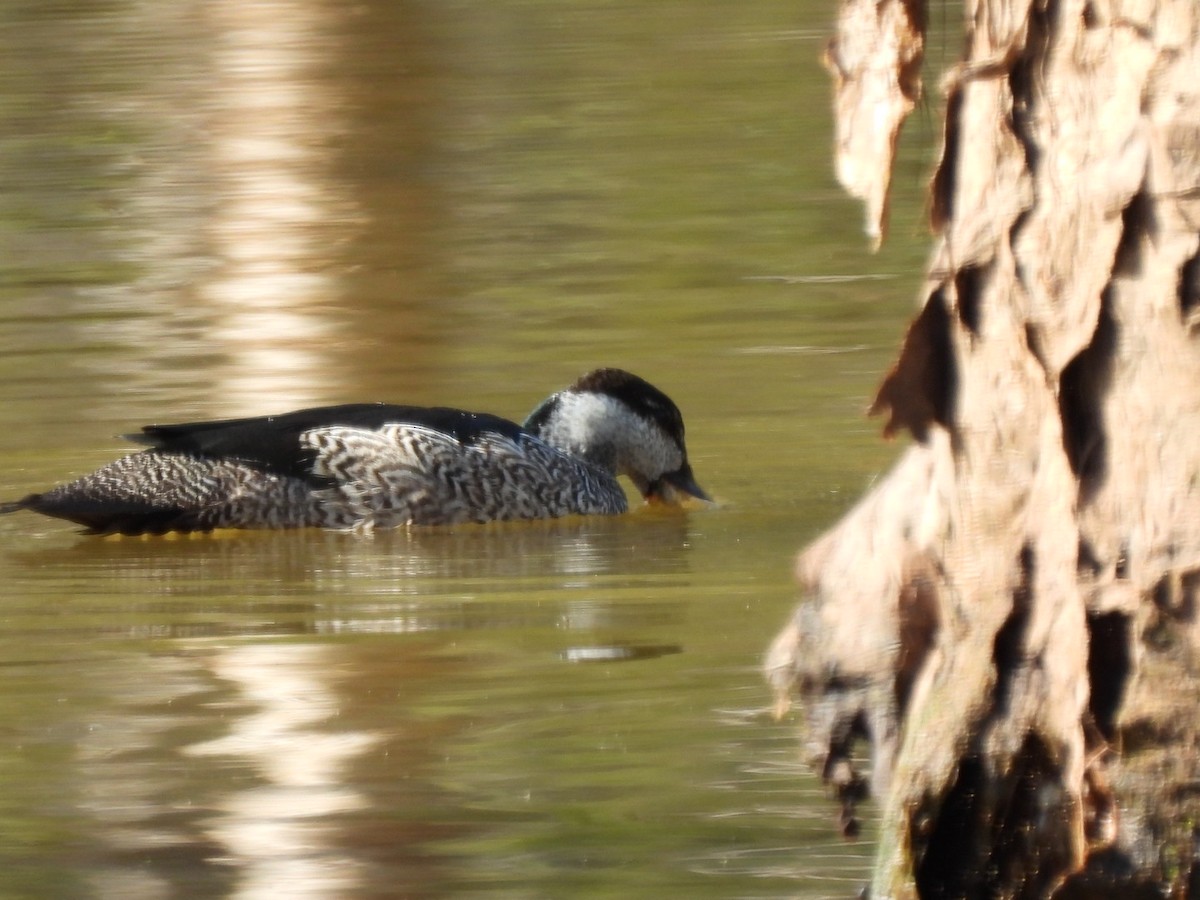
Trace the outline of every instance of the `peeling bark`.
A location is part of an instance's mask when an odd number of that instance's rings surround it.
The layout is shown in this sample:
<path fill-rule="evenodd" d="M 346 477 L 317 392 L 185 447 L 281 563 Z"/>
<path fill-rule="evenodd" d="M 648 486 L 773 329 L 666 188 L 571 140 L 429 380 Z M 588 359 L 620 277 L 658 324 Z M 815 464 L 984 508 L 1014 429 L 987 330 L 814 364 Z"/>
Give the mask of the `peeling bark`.
<path fill-rule="evenodd" d="M 823 61 L 834 79 L 836 172 L 839 180 L 849 193 L 866 201 L 865 230 L 876 248 L 886 234 L 891 167 L 901 126 L 921 95 L 920 70 L 924 55 L 925 0 L 844 0 L 835 32 L 827 47 Z"/>
<path fill-rule="evenodd" d="M 1200 820 L 1200 679 L 1200 109 L 1200 9 L 1190 0 L 967 0 L 966 56 L 942 81 L 947 96 L 944 146 L 931 187 L 935 243 L 922 307 L 872 408 L 886 416 L 885 434 L 907 429 L 915 439 L 889 474 L 835 527 L 802 552 L 796 567 L 804 599 L 767 654 L 766 672 L 782 704 L 800 693 L 809 745 L 839 792 L 850 832 L 859 785 L 868 781 L 883 810 L 870 894 L 876 897 L 1122 897 L 1200 894 L 1194 823 Z M 867 199 L 868 220 L 882 224 L 892 147 L 915 71 L 885 90 L 886 77 L 920 58 L 917 4 L 845 0 L 833 48 L 839 153 L 854 160 L 847 186 Z M 871 745 L 870 778 L 854 773 L 850 748 L 859 737 Z"/>

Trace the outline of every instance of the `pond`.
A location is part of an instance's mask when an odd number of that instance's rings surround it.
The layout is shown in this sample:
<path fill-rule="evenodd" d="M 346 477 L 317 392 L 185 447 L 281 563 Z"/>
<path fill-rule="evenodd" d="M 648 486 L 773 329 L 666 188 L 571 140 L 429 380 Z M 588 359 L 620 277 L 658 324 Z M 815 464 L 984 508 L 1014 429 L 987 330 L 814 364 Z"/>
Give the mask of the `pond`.
<path fill-rule="evenodd" d="M 543 398 L 594 366 L 620 365 L 654 382 L 683 408 L 693 468 L 716 507 L 547 523 L 361 534 L 228 532 L 181 538 L 94 538 L 24 512 L 0 520 L 0 891 L 6 898 L 735 897 L 852 897 L 870 864 L 871 840 L 841 841 L 834 807 L 802 756 L 792 720 L 774 721 L 760 658 L 794 602 L 793 553 L 845 511 L 895 455 L 863 413 L 914 305 L 924 249 L 920 199 L 934 127 L 926 110 L 910 125 L 898 173 L 893 240 L 872 257 L 860 232 L 861 210 L 832 181 L 827 81 L 818 61 L 832 6 L 803 0 L 746 4 L 440 0 L 222 0 L 201 4 L 16 2 L 0 18 L 0 499 L 11 499 L 93 469 L 129 448 L 120 436 L 146 423 L 279 412 L 299 406 L 365 400 L 460 406 L 520 419 Z"/>

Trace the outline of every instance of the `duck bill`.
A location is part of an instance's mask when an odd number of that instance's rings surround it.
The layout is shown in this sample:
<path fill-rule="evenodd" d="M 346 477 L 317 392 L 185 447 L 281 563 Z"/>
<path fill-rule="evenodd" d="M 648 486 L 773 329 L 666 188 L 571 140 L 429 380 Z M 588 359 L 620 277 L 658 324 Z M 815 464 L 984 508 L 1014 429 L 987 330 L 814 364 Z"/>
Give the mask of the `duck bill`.
<path fill-rule="evenodd" d="M 646 499 L 650 502 L 658 502 L 673 505 L 682 505 L 690 497 L 709 503 L 715 502 L 696 482 L 689 465 L 686 464 L 677 471 L 663 475 L 647 492 Z"/>

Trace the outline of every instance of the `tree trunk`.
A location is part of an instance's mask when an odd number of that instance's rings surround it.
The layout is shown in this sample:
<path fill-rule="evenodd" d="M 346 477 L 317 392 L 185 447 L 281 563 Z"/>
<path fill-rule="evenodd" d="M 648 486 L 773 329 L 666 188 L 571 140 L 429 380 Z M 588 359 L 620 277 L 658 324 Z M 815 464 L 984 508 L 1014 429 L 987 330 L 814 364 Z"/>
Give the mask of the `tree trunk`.
<path fill-rule="evenodd" d="M 838 525 L 802 552 L 797 565 L 803 600 L 769 652 L 766 672 L 782 701 L 801 692 L 808 736 L 843 797 L 850 828 L 859 781 L 849 758 L 856 737 L 870 741 L 871 785 L 883 810 L 871 897 L 1046 897 L 1199 895 L 1200 718 L 1196 652 L 1200 647 L 1200 12 L 1195 0 L 967 0 L 965 58 L 945 76 L 946 122 L 942 155 L 930 188 L 935 243 L 919 312 L 875 401 L 888 434 L 906 428 L 915 439 L 894 468 Z M 827 60 L 835 73 L 840 178 L 867 201 L 869 235 L 883 234 L 888 172 L 898 127 L 917 96 L 924 12 L 920 0 L 845 0 Z"/>

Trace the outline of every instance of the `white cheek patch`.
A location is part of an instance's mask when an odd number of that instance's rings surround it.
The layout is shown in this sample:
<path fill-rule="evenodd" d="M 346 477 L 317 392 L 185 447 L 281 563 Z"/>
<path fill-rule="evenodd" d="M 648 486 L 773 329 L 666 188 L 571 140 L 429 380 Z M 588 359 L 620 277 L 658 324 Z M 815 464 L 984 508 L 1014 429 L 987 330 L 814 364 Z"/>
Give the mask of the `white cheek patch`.
<path fill-rule="evenodd" d="M 590 392 L 568 393 L 560 395 L 555 413 L 542 429 L 542 437 L 550 444 L 608 470 L 634 477 L 635 481 L 654 481 L 664 473 L 677 470 L 683 463 L 683 451 L 666 431 L 655 423 L 635 413 L 625 404 L 612 396 Z"/>

